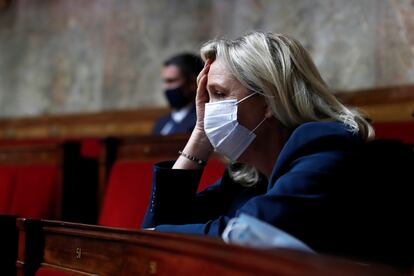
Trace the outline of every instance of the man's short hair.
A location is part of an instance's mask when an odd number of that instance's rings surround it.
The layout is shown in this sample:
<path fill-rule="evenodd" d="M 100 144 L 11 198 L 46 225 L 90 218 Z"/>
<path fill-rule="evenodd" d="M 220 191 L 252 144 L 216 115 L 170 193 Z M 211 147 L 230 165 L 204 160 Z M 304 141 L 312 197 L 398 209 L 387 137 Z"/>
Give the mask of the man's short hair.
<path fill-rule="evenodd" d="M 197 76 L 202 69 L 204 65 L 202 59 L 197 55 L 195 55 L 191 53 L 182 53 L 177 55 L 176 55 L 168 59 L 164 62 L 164 66 L 174 65 L 177 66 L 184 76 L 184 77 L 188 79 L 189 78 L 193 75 Z"/>

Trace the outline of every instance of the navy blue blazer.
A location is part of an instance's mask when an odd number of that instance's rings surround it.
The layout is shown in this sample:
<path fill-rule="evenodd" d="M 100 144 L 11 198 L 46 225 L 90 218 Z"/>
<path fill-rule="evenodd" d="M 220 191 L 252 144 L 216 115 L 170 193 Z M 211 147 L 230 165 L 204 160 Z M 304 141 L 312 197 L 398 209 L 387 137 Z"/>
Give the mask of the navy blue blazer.
<path fill-rule="evenodd" d="M 379 241 L 384 239 L 384 222 L 381 215 L 373 216 L 377 211 L 378 202 L 374 202 L 370 196 L 375 189 L 374 185 L 368 185 L 365 178 L 357 175 L 364 172 L 363 165 L 359 161 L 360 148 L 364 143 L 358 134 L 351 133 L 343 124 L 336 122 L 310 122 L 301 125 L 294 130 L 278 157 L 269 180 L 264 177 L 253 187 L 247 188 L 233 181 L 226 171 L 221 179 L 201 193 L 195 193 L 203 170 L 172 170 L 173 161 L 159 163 L 153 167 L 153 190 L 150 204 L 142 226 L 146 228 L 155 227 L 156 231 L 172 232 L 218 236 L 222 233 L 229 219 L 243 213 L 251 215 L 269 223 L 295 236 L 317 251 L 331 254 L 348 255 L 377 260 L 384 260 L 384 254 L 395 254 L 387 251 Z"/>
<path fill-rule="evenodd" d="M 167 123 L 171 122 L 173 125 L 172 129 L 170 130 L 169 134 L 189 133 L 194 129 L 196 122 L 196 110 L 195 105 L 194 105 L 186 116 L 181 122 L 177 123 L 172 119 L 171 113 L 162 117 L 158 119 L 153 128 L 152 133 L 153 134 L 160 134 L 162 129 Z"/>

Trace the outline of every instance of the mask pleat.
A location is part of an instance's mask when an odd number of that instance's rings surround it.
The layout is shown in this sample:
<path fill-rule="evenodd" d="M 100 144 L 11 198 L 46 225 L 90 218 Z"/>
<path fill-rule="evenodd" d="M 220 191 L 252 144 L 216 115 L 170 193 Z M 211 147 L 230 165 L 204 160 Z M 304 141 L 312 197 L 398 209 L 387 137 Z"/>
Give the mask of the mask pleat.
<path fill-rule="evenodd" d="M 227 100 L 205 104 L 204 130 L 215 151 L 224 155 L 231 160 L 236 161 L 256 137 L 254 133 L 237 122 L 237 112 L 238 108 L 236 99 L 230 99 L 232 100 Z M 246 100 L 252 95 L 249 95 L 240 101 Z"/>

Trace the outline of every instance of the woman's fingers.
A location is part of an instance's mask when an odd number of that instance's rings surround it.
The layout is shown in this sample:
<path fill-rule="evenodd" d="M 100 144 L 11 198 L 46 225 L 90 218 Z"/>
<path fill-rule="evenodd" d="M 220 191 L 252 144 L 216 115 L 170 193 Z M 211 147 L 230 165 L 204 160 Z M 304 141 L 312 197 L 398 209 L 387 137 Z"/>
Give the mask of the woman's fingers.
<path fill-rule="evenodd" d="M 205 103 L 209 101 L 209 97 L 207 92 L 206 89 L 207 79 L 207 75 L 203 75 L 200 80 L 199 83 L 197 90 L 196 101 L 196 105 L 197 103 L 199 110 L 200 108 L 202 109 Z"/>
<path fill-rule="evenodd" d="M 204 67 L 197 77 L 197 85 L 199 85 L 200 80 L 203 75 L 208 74 L 208 71 L 211 63 L 212 63 L 211 59 L 207 60 L 204 66 Z"/>
<path fill-rule="evenodd" d="M 200 72 L 197 77 L 197 86 L 199 86 L 199 83 L 202 76 L 204 76 L 206 68 L 206 65 Z"/>
<path fill-rule="evenodd" d="M 202 99 L 207 98 L 206 88 L 207 80 L 207 76 L 206 74 L 201 77 L 201 78 L 198 85 L 198 93 L 197 93 L 200 98 L 200 100 L 204 100 Z"/>

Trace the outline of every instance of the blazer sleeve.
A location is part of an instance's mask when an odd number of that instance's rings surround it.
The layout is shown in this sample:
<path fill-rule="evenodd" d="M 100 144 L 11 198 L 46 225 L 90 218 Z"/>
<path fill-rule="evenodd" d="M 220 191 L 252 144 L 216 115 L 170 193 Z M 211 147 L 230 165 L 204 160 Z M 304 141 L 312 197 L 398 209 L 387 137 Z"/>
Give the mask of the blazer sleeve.
<path fill-rule="evenodd" d="M 153 177 L 152 192 L 150 202 L 142 226 L 144 228 L 151 228 L 161 224 L 171 224 L 175 225 L 182 224 L 188 224 L 200 222 L 204 223 L 212 218 L 216 218 L 226 210 L 231 203 L 231 199 L 239 193 L 238 185 L 229 185 L 229 177 L 226 171 L 223 177 L 200 193 L 196 193 L 202 174 L 203 170 L 176 170 L 171 168 L 175 161 L 160 162 L 154 166 Z M 222 185 L 223 182 L 228 184 Z"/>
<path fill-rule="evenodd" d="M 332 186 L 338 180 L 337 169 L 334 167 L 340 162 L 339 158 L 340 154 L 328 152 L 313 155 L 305 156 L 294 162 L 288 171 L 276 180 L 265 194 L 253 197 L 244 203 L 238 210 L 235 215 L 242 213 L 248 214 L 258 218 L 284 230 L 301 239 L 306 240 L 306 234 L 320 230 L 332 210 L 329 207 L 330 200 L 329 195 L 332 191 Z M 158 225 L 154 228 L 158 231 L 173 232 L 218 236 L 222 233 L 228 222 L 232 216 L 221 215 L 204 223 L 177 225 L 175 223 Z"/>

